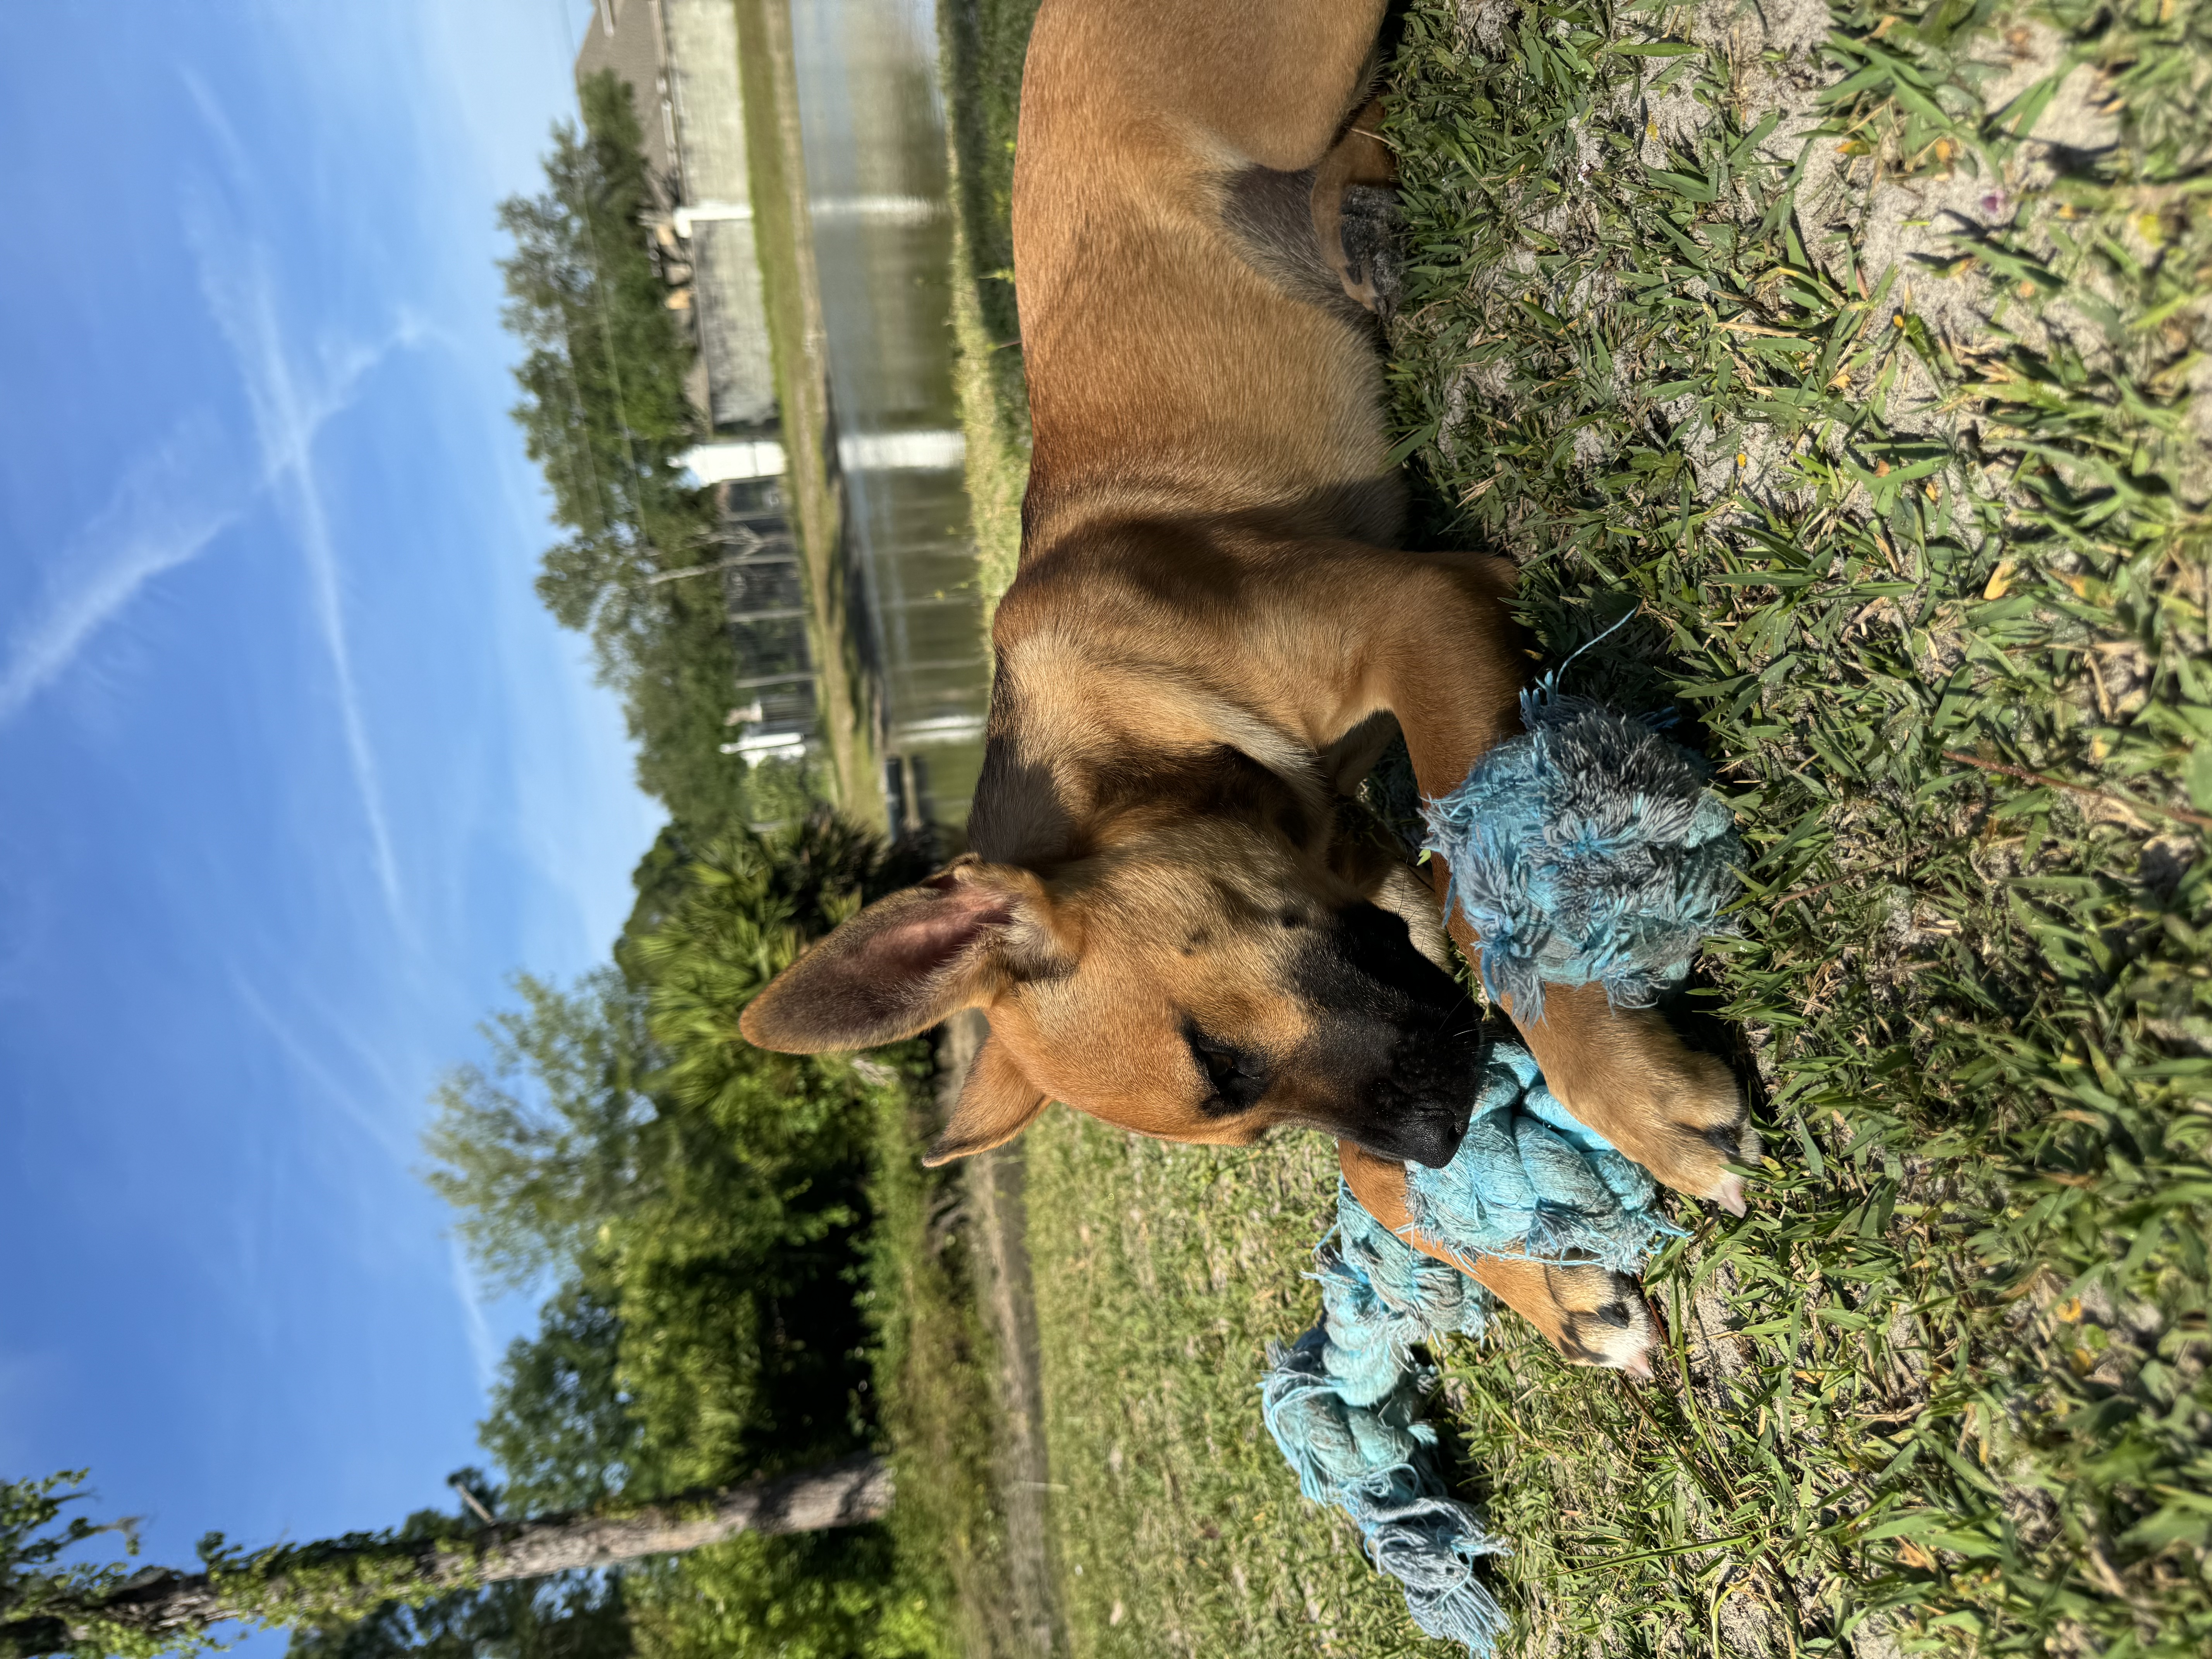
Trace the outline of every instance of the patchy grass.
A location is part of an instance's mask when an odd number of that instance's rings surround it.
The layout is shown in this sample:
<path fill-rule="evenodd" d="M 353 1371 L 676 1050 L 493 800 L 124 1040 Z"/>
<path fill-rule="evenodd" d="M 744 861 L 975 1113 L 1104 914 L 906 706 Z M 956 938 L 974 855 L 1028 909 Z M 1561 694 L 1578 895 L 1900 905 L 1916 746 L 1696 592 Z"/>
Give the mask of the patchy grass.
<path fill-rule="evenodd" d="M 856 617 L 848 601 L 842 492 L 830 468 L 834 446 L 823 325 L 807 205 L 789 7 L 772 0 L 732 0 L 737 21 L 749 181 L 768 331 L 787 458 L 792 521 L 805 571 L 812 643 L 820 673 L 822 720 L 838 804 L 848 815 L 881 829 L 886 815 Z"/>
<path fill-rule="evenodd" d="M 966 1659 L 990 1659 L 1022 1651 L 1012 1632 L 1004 1517 L 993 1474 L 993 1436 L 998 1406 L 991 1379 L 991 1342 L 977 1305 L 975 1278 L 956 1170 L 925 1170 L 919 1159 L 939 1127 L 919 1080 L 912 1090 L 879 1104 L 872 1194 L 875 1212 L 864 1299 L 876 1336 L 875 1372 L 880 1422 L 890 1438 L 897 1497 L 889 1524 L 902 1576 L 925 1601 Z"/>
<path fill-rule="evenodd" d="M 1842 9 L 1791 41 L 1788 12 L 1550 5 L 1413 14 L 1395 76 L 1413 270 L 1395 355 L 1400 416 L 1444 536 L 1509 549 L 1525 566 L 1531 619 L 1555 647 L 1633 606 L 1644 620 L 1589 685 L 1677 701 L 1696 717 L 1753 854 L 1743 938 L 1720 953 L 1700 1005 L 1741 1035 L 1774 1155 L 1748 1220 L 1701 1226 L 1649 1277 L 1677 1335 L 1674 1387 L 1638 1394 L 1564 1370 L 1529 1345 L 1449 1364 L 1501 1528 L 1522 1542 L 1504 1576 L 1552 1651 L 1707 1641 L 1746 1651 L 1820 1651 L 1882 1632 L 1905 1648 L 2195 1654 L 2212 1643 L 2212 1389 L 2205 1382 L 2212 953 L 2201 841 L 2212 694 L 2205 665 L 2205 452 L 2188 398 L 2207 338 L 2212 233 L 2202 192 L 2212 44 L 2201 11 L 1936 6 L 1915 16 Z"/>
<path fill-rule="evenodd" d="M 1020 509 L 1029 465 L 1030 429 L 1012 270 L 1011 204 L 1013 152 L 1023 58 L 1039 0 L 947 0 L 938 9 L 942 75 L 948 89 L 949 138 L 956 216 L 952 301 L 957 393 L 965 438 L 967 481 L 983 591 L 995 599 L 1013 579 L 1019 549 Z"/>
<path fill-rule="evenodd" d="M 2212 18 L 2185 4 L 1681 7 L 1421 1 L 1406 16 L 1390 130 L 1404 163 L 1409 273 L 1393 342 L 1395 415 L 1437 543 L 1504 548 L 1522 562 L 1530 624 L 1559 653 L 1633 609 L 1641 617 L 1577 665 L 1571 689 L 1686 711 L 1753 849 L 1742 938 L 1717 951 L 1683 1012 L 1743 1063 L 1771 1152 L 1747 1220 L 1700 1214 L 1648 1279 L 1674 1336 L 1670 1374 L 1650 1389 L 1563 1366 L 1529 1336 L 1445 1348 L 1441 1415 L 1513 1554 L 1497 1567 L 1521 1653 L 2203 1653 L 2212 1644 L 2212 1385 L 2205 1376 L 2212 1094 L 2212 920 L 2201 834 L 2212 813 L 2205 382 L 2212 228 L 2204 181 Z M 1334 1173 L 1323 1147 L 1287 1141 L 1243 1156 L 1142 1146 L 1058 1113 L 1030 1132 L 1030 1204 L 1059 1547 L 1079 1653 L 1418 1651 L 1395 1595 L 1351 1554 L 1348 1534 L 1304 1509 L 1256 1426 L 1261 1347 L 1313 1316 L 1297 1267 L 1323 1224 Z"/>
<path fill-rule="evenodd" d="M 1287 1136 L 1255 1152 L 1172 1146 L 1134 1139 L 1059 1108 L 1027 1131 L 1029 1239 L 1036 1290 L 1061 1600 L 1076 1656 L 1245 1655 L 1447 1656 L 1461 1650 L 1424 1639 L 1408 1621 L 1400 1591 L 1366 1565 L 1355 1534 L 1330 1512 L 1305 1503 L 1260 1419 L 1258 1388 L 1266 1346 L 1313 1322 L 1318 1298 L 1306 1278 L 1312 1247 L 1333 1210 L 1337 1176 L 1334 1147 L 1316 1135 Z"/>

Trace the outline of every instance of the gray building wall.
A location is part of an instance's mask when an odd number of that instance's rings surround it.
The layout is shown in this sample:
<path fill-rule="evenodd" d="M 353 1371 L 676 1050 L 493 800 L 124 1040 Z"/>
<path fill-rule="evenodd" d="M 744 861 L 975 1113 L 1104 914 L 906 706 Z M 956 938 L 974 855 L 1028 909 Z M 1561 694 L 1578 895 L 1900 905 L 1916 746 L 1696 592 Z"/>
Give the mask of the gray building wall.
<path fill-rule="evenodd" d="M 668 83 L 678 148 L 684 202 L 719 213 L 742 212 L 745 216 L 701 218 L 693 222 L 691 244 L 702 353 L 707 365 L 712 421 L 716 428 L 763 425 L 775 419 L 775 398 L 754 226 L 750 216 L 750 186 L 734 8 L 728 0 L 659 0 L 664 21 Z"/>

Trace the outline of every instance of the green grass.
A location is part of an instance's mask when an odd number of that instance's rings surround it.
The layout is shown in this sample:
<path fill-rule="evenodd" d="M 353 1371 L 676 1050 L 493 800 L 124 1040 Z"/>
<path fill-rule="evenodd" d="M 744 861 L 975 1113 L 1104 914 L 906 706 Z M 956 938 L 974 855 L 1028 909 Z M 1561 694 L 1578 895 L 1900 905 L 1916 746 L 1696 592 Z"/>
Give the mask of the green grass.
<path fill-rule="evenodd" d="M 900 1568 L 968 1659 L 1018 1653 L 1012 1632 L 1004 1517 L 994 1483 L 992 1434 L 998 1405 L 991 1381 L 991 1341 L 977 1306 L 975 1271 L 960 1212 L 957 1170 L 924 1170 L 919 1158 L 938 1127 L 917 1087 L 909 1097 L 884 1103 L 878 1115 L 872 1195 L 877 1217 L 871 1236 L 866 1303 L 877 1340 L 875 1363 L 880 1420 L 890 1438 L 897 1497 L 890 1524 Z"/>
<path fill-rule="evenodd" d="M 1173 1146 L 1134 1139 L 1057 1107 L 1026 1133 L 1029 1236 L 1036 1297 L 1060 1595 L 1077 1656 L 1244 1655 L 1443 1656 L 1460 1651 L 1419 1636 L 1395 1587 L 1365 1565 L 1355 1535 L 1330 1513 L 1304 1502 L 1260 1419 L 1258 1384 L 1267 1343 L 1297 1334 L 1316 1314 L 1310 1252 L 1334 1209 L 1334 1147 L 1316 1136 L 1286 1137 L 1255 1152 Z"/>
<path fill-rule="evenodd" d="M 786 477 L 793 526 L 807 575 L 811 638 L 820 673 L 822 720 L 839 806 L 859 821 L 883 828 L 886 812 L 860 643 L 859 618 L 848 603 L 842 496 L 830 475 L 831 420 L 824 329 L 810 231 L 789 8 L 773 0 L 732 0 L 737 25 L 750 202 L 774 376 L 788 467 Z"/>
<path fill-rule="evenodd" d="M 1770 1152 L 1747 1220 L 1703 1214 L 1648 1277 L 1674 1340 L 1654 1388 L 1565 1367 L 1523 1333 L 1445 1349 L 1439 1416 L 1512 1553 L 1495 1573 L 1525 1654 L 2008 1652 L 2197 1655 L 2212 1646 L 2212 1387 L 2205 1378 L 2212 1072 L 2212 921 L 2201 836 L 2212 801 L 2206 453 L 2201 410 L 2212 242 L 2204 177 L 2212 42 L 2203 8 L 2148 4 L 1817 11 L 1415 4 L 1392 73 L 1412 267 L 1392 343 L 1395 416 L 1437 544 L 1504 548 L 1522 561 L 1530 624 L 1559 652 L 1633 608 L 1641 617 L 1577 665 L 1571 688 L 1684 709 L 1753 849 L 1741 938 L 1717 951 L 1686 1009 L 1752 1070 Z M 1286 1141 L 1244 1156 L 1138 1146 L 1056 1113 L 1030 1133 L 1030 1206 L 1063 1584 L 1077 1652 L 1385 1653 L 1414 1647 L 1401 1612 L 1253 1434 L 1263 1346 L 1313 1316 L 1296 1267 L 1322 1227 L 1333 1177 L 1324 1148 Z M 2054 154 L 2019 137 L 2041 119 L 2074 147 Z"/>
<path fill-rule="evenodd" d="M 1021 501 L 1028 471 L 1030 430 L 1012 271 L 1011 215 L 1012 162 L 1023 55 L 1039 0 L 948 0 L 939 9 L 941 74 L 951 90 L 948 122 L 955 215 L 952 289 L 956 389 L 966 444 L 967 483 L 983 590 L 995 598 L 1012 580 L 1019 548 Z"/>

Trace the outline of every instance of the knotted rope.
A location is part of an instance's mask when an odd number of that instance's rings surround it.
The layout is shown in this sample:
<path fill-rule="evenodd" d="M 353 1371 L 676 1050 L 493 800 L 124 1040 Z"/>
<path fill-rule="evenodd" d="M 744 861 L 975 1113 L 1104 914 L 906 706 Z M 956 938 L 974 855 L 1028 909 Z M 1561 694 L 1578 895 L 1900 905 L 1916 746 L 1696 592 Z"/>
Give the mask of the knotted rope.
<path fill-rule="evenodd" d="M 1413 1358 L 1413 1346 L 1440 1330 L 1481 1335 L 1491 1311 L 1489 1292 L 1455 1267 L 1415 1250 L 1372 1217 L 1340 1183 L 1337 1226 L 1316 1252 L 1324 1309 L 1323 1322 L 1286 1348 L 1273 1346 L 1262 1389 L 1262 1415 L 1309 1500 L 1334 1504 L 1352 1517 L 1375 1565 L 1401 1582 L 1413 1620 L 1429 1636 L 1459 1641 L 1485 1655 L 1508 1624 L 1504 1612 L 1472 1569 L 1475 1559 L 1503 1549 L 1469 1506 L 1449 1497 L 1431 1455 L 1436 1431 L 1419 1419 L 1420 1403 L 1434 1374 Z"/>
<path fill-rule="evenodd" d="M 1426 804 L 1430 848 L 1449 862 L 1450 893 L 1484 941 L 1479 968 L 1492 995 L 1510 994 L 1525 1018 L 1541 1011 L 1541 982 L 1602 983 L 1615 1003 L 1640 1006 L 1686 973 L 1701 939 L 1722 930 L 1741 853 L 1727 807 L 1705 791 L 1702 763 L 1644 724 L 1559 695 L 1554 679 L 1522 699 L 1528 733 L 1494 748 L 1451 795 Z M 1440 1333 L 1483 1334 L 1492 1309 L 1487 1291 L 1383 1226 L 1340 1183 L 1337 1224 L 1316 1249 L 1323 1320 L 1290 1346 L 1273 1346 L 1261 1389 L 1264 1419 L 1309 1499 L 1340 1507 L 1356 1522 L 1374 1565 L 1401 1582 L 1415 1625 L 1487 1659 L 1510 1620 L 1474 1571 L 1477 1559 L 1505 1549 L 1471 1506 L 1449 1496 L 1419 1407 L 1436 1374 L 1415 1358 L 1415 1346 Z M 1658 1238 L 1681 1235 L 1660 1212 L 1651 1176 L 1565 1110 L 1522 1045 L 1504 1037 L 1491 1045 L 1468 1136 L 1445 1169 L 1407 1166 L 1411 1232 L 1461 1255 L 1597 1261 L 1626 1273 L 1638 1270 Z"/>
<path fill-rule="evenodd" d="M 1526 732 L 1494 747 L 1451 795 L 1425 804 L 1426 849 L 1445 857 L 1451 874 L 1447 904 L 1457 906 L 1481 942 L 1477 967 L 1492 997 L 1511 997 L 1519 1018 L 1540 1018 L 1544 983 L 1603 983 L 1612 1001 L 1622 1006 L 1648 1006 L 1664 987 L 1684 977 L 1703 938 L 1726 930 L 1719 913 L 1734 896 L 1741 851 L 1729 807 L 1705 787 L 1708 771 L 1700 757 L 1658 735 L 1651 725 L 1559 693 L 1548 681 L 1521 698 Z"/>

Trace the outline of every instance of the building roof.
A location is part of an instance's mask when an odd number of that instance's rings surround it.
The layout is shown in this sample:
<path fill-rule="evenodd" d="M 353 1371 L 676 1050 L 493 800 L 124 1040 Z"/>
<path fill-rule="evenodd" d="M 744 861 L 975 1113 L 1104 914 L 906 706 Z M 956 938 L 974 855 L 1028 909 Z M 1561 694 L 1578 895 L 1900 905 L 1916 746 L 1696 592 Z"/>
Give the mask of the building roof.
<path fill-rule="evenodd" d="M 632 87 L 644 139 L 644 152 L 654 178 L 672 186 L 678 172 L 673 112 L 668 91 L 665 37 L 659 0 L 596 0 L 594 13 L 575 59 L 574 72 L 578 82 L 610 69 Z"/>

